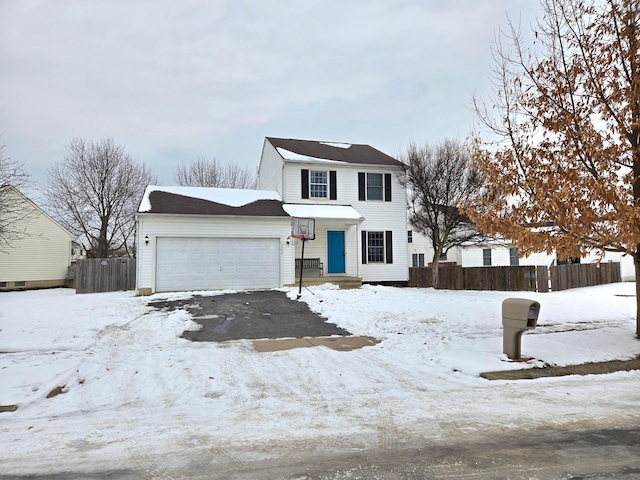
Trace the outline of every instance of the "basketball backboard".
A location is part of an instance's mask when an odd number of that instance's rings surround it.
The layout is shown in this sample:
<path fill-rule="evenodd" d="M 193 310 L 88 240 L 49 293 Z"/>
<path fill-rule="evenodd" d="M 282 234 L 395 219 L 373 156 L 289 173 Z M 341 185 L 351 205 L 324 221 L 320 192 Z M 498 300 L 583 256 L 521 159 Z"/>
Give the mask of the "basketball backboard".
<path fill-rule="evenodd" d="M 291 237 L 309 240 L 315 240 L 315 219 L 309 218 L 292 217 L 292 224 Z"/>

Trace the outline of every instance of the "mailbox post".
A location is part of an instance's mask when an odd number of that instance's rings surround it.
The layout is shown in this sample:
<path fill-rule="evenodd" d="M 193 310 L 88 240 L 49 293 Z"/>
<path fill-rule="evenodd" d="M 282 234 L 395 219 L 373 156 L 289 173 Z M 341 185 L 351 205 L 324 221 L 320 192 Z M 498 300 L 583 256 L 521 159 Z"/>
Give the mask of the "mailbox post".
<path fill-rule="evenodd" d="M 503 345 L 503 353 L 507 355 L 510 359 L 521 359 L 521 337 L 523 332 L 532 329 L 536 327 L 540 309 L 540 303 L 535 301 L 521 298 L 512 298 L 503 300 L 502 307 Z"/>

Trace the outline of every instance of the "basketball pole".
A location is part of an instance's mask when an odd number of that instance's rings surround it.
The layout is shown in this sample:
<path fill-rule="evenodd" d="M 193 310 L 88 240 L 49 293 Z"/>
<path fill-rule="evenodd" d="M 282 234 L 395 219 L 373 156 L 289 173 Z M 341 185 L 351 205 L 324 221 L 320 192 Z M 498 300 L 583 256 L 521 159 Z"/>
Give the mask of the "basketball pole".
<path fill-rule="evenodd" d="M 304 250 L 306 239 L 307 238 L 302 237 L 302 243 L 301 262 L 300 275 L 299 292 L 297 296 L 297 300 L 301 298 L 302 284 L 304 265 Z"/>

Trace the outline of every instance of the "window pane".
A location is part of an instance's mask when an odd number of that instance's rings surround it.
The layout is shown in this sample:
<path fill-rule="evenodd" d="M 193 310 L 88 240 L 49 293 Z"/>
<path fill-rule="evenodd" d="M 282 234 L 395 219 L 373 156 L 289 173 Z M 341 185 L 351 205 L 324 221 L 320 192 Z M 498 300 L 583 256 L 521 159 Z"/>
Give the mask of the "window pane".
<path fill-rule="evenodd" d="M 367 200 L 383 200 L 383 175 L 381 174 L 367 173 Z"/>
<path fill-rule="evenodd" d="M 420 267 L 424 267 L 425 263 L 424 262 L 424 254 L 419 254 L 419 265 Z"/>
<path fill-rule="evenodd" d="M 518 266 L 519 264 L 518 249 L 516 248 L 511 248 L 510 251 L 510 265 L 514 266 Z"/>
<path fill-rule="evenodd" d="M 328 189 L 327 175 L 327 171 L 309 171 L 309 193 L 311 198 L 326 198 Z"/>
<path fill-rule="evenodd" d="M 367 232 L 368 241 L 367 250 L 368 262 L 372 263 L 377 262 L 384 262 L 384 232 Z"/>
<path fill-rule="evenodd" d="M 486 266 L 491 266 L 491 249 L 483 249 L 483 265 Z"/>
<path fill-rule="evenodd" d="M 408 243 L 412 243 L 412 231 L 408 231 Z"/>
<path fill-rule="evenodd" d="M 412 266 L 414 267 L 418 267 L 418 254 L 412 254 Z"/>

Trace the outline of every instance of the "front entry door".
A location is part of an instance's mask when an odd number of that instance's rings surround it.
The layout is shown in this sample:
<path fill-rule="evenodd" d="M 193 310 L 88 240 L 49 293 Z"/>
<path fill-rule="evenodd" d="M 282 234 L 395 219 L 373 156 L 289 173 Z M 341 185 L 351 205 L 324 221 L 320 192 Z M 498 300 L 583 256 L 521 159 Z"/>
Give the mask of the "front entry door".
<path fill-rule="evenodd" d="M 345 231 L 327 231 L 328 266 L 327 271 L 330 274 L 345 273 Z"/>

